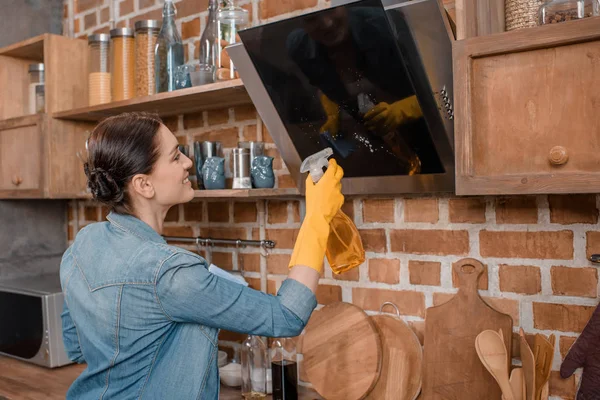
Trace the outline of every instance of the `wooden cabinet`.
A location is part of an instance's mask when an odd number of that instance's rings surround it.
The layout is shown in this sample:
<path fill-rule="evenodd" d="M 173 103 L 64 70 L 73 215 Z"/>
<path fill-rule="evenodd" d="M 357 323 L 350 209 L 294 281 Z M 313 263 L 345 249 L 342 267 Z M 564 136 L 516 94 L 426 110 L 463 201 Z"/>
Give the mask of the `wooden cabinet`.
<path fill-rule="evenodd" d="M 87 103 L 87 42 L 55 35 L 46 34 L 0 49 L 0 145 L 0 199 L 13 198 L 77 198 L 86 197 L 86 181 L 80 156 L 84 150 L 87 131 L 93 129 L 94 123 L 66 121 L 53 118 L 54 114 Z M 29 94 L 27 89 L 29 83 L 28 70 L 29 64 L 43 62 L 45 66 L 45 113 L 28 115 Z"/>
<path fill-rule="evenodd" d="M 0 192 L 7 196 L 14 197 L 42 197 L 44 183 L 42 169 L 43 145 L 46 116 L 38 115 L 5 120 L 0 122 Z"/>
<path fill-rule="evenodd" d="M 600 192 L 600 17 L 456 41 L 454 48 L 455 131 L 456 159 L 456 192 L 460 195 L 488 194 L 571 193 Z"/>

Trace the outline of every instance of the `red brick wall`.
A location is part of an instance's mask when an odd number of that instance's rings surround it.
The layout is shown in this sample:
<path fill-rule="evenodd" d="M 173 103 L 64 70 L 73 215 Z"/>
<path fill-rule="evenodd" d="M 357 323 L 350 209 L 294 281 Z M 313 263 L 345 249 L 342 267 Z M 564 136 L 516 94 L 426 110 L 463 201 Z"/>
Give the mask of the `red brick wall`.
<path fill-rule="evenodd" d="M 376 199 L 352 198 L 346 202 L 344 209 L 354 220 L 361 233 L 367 253 L 367 261 L 359 268 L 337 277 L 328 268 L 316 294 L 320 304 L 343 300 L 375 312 L 384 301 L 391 301 L 397 304 L 403 316 L 422 338 L 425 308 L 445 302 L 456 291 L 451 265 L 463 257 L 475 257 L 486 265 L 486 274 L 480 283 L 481 294 L 492 306 L 513 316 L 515 331 L 520 326 L 528 333 L 556 334 L 559 340 L 552 368 L 557 371 L 563 358 L 595 308 L 598 289 L 598 272 L 585 258 L 592 252 L 600 252 L 600 235 L 598 231 L 598 198 L 594 195 L 560 196 L 470 197 L 422 197 L 404 196 Z M 240 201 L 194 202 L 171 209 L 165 225 L 166 235 L 275 239 L 278 247 L 266 255 L 254 248 L 243 248 L 238 255 L 233 248 L 214 248 L 211 261 L 223 268 L 237 270 L 243 267 L 252 287 L 275 293 L 287 274 L 287 265 L 301 219 L 302 203 L 297 201 Z M 291 187 L 293 183 L 271 139 L 251 105 L 225 110 L 218 110 L 171 118 L 165 121 L 182 143 L 191 145 L 194 140 L 218 139 L 224 143 L 227 158 L 238 140 L 265 140 L 268 154 L 277 157 L 275 164 L 278 187 Z M 262 23 L 328 5 L 325 0 L 252 0 L 239 3 L 250 10 L 254 23 Z M 75 0 L 75 35 L 82 36 L 108 28 L 108 0 Z M 197 53 L 197 40 L 205 21 L 206 1 L 183 0 L 178 2 L 179 22 L 190 55 Z M 81 226 L 104 219 L 107 210 L 87 201 L 72 201 L 69 210 L 69 240 Z M 160 17 L 160 2 L 153 0 L 126 0 L 120 2 L 119 25 L 131 25 L 137 18 Z M 577 384 L 576 377 L 562 381 L 557 372 L 552 372 L 550 393 L 557 399 L 573 399 Z M 223 332 L 220 338 L 225 346 L 241 339 L 241 335 Z M 261 275 L 266 278 L 265 286 L 261 288 Z M 453 2 L 446 5 L 453 12 Z M 194 246 L 182 246 L 194 251 Z"/>

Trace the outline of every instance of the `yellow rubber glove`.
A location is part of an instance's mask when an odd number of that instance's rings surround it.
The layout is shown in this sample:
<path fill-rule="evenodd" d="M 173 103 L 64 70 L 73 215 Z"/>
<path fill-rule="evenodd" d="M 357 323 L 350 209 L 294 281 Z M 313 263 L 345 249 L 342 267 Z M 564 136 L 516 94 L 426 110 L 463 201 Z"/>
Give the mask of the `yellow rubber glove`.
<path fill-rule="evenodd" d="M 322 94 L 320 97 L 320 101 L 327 116 L 327 120 L 320 129 L 320 133 L 329 132 L 334 138 L 339 132 L 339 106 L 334 102 L 329 99 L 326 95 Z"/>
<path fill-rule="evenodd" d="M 369 130 L 392 130 L 409 121 L 422 117 L 422 111 L 415 95 L 403 99 L 390 104 L 383 102 L 379 103 L 370 110 L 364 115 L 365 125 Z"/>
<path fill-rule="evenodd" d="M 310 175 L 306 178 L 306 214 L 297 238 L 289 265 L 290 268 L 296 265 L 302 265 L 307 266 L 322 274 L 323 270 L 323 262 L 330 230 L 331 221 L 341 208 L 344 202 L 344 197 L 341 192 L 341 180 L 343 176 L 343 170 L 334 159 L 330 159 L 328 169 L 318 183 L 314 184 Z"/>

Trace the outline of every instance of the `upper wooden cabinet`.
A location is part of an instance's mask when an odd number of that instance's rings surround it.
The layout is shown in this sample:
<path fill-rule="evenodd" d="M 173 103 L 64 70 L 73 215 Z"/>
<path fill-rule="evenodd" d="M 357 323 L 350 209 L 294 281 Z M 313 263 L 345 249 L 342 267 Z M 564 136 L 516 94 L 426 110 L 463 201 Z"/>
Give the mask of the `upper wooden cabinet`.
<path fill-rule="evenodd" d="M 73 198 L 86 197 L 86 181 L 80 157 L 85 146 L 86 132 L 94 127 L 93 123 L 66 121 L 53 118 L 55 113 L 75 108 L 87 103 L 87 43 L 83 40 L 70 39 L 62 36 L 46 34 L 0 49 L 0 145 L 0 198 Z M 28 115 L 28 89 L 29 81 L 28 70 L 29 64 L 43 62 L 45 66 L 45 113 Z"/>
<path fill-rule="evenodd" d="M 490 194 L 573 193 L 600 192 L 600 17 L 474 38 L 455 42 L 454 49 L 455 131 L 456 159 L 456 192 L 460 195 Z"/>

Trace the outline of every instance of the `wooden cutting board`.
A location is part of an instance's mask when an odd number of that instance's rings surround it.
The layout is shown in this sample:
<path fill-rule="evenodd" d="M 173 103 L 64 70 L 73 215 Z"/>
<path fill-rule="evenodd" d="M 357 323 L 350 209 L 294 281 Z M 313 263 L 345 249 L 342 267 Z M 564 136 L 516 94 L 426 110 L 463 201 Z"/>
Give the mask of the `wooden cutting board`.
<path fill-rule="evenodd" d="M 458 278 L 458 293 L 446 303 L 435 307 L 428 308 L 426 312 L 423 375 L 423 400 L 459 400 L 470 399 L 501 400 L 501 389 L 480 361 L 475 348 L 475 340 L 478 334 L 487 329 L 497 331 L 501 329 L 506 348 L 511 350 L 512 326 L 512 317 L 495 310 L 482 300 L 477 290 L 478 279 L 484 270 L 483 264 L 474 259 L 463 259 L 454 265 L 454 271 Z M 510 364 L 510 354 L 507 354 L 507 371 Z"/>
<path fill-rule="evenodd" d="M 383 355 L 381 371 L 379 379 L 373 390 L 368 394 L 367 399 L 372 400 L 415 400 L 421 390 L 422 378 L 422 350 L 421 345 L 416 335 L 406 323 L 400 319 L 385 315 L 370 316 L 377 328 L 381 339 Z"/>
<path fill-rule="evenodd" d="M 380 338 L 376 328 L 370 317 L 360 308 L 351 304 L 341 302 L 328 305 L 313 313 L 305 329 L 305 333 L 302 345 L 303 357 L 303 365 L 309 380 L 320 395 L 329 400 L 356 400 L 363 399 L 373 388 L 379 379 L 382 357 L 382 350 Z"/>

